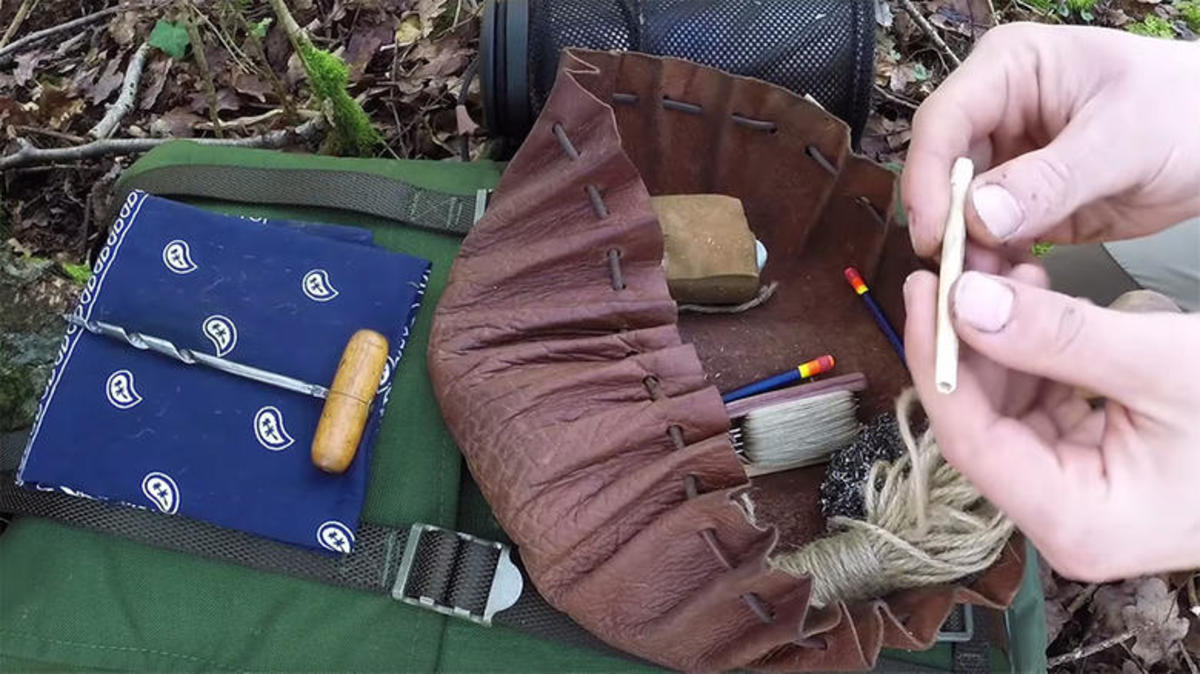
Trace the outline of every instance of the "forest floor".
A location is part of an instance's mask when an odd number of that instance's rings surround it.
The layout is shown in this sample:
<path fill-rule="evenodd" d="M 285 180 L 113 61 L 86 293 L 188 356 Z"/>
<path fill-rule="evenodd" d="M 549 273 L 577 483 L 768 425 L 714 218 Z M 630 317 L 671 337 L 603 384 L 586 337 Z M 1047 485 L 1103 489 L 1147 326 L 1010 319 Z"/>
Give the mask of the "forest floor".
<path fill-rule="evenodd" d="M 108 195 L 114 181 L 138 156 L 121 148 L 128 141 L 196 137 L 250 138 L 253 143 L 310 152 L 337 151 L 306 130 L 322 112 L 313 100 L 303 66 L 269 3 L 244 0 L 9 0 L 0 4 L 0 168 L 4 168 L 0 198 L 0 432 L 27 427 L 56 352 L 62 328 L 57 315 L 72 306 L 107 230 Z M 348 94 L 360 103 L 381 140 L 370 150 L 378 157 L 450 159 L 461 155 L 457 101 L 469 65 L 476 56 L 482 0 L 291 0 L 290 10 L 317 47 L 337 54 L 348 66 Z M 1200 29 L 1200 0 L 876 0 L 877 35 L 875 96 L 861 151 L 881 163 L 902 167 L 910 136 L 912 114 L 990 27 L 1013 21 L 1099 25 L 1172 39 L 1195 40 Z M 1052 672 L 1200 672 L 1200 580 L 1195 573 L 1155 576 L 1096 586 L 1070 582 L 1048 571 L 1043 574 Z M 484 129 L 472 129 L 466 151 L 474 158 L 486 155 L 489 142 Z M 464 100 L 471 119 L 481 120 L 477 81 Z M 88 156 L 75 148 L 99 142 L 100 155 Z M 121 95 L 131 75 L 140 80 L 132 95 Z M 14 161 L 22 151 L 34 159 Z M 63 149 L 48 156 L 38 150 Z"/>

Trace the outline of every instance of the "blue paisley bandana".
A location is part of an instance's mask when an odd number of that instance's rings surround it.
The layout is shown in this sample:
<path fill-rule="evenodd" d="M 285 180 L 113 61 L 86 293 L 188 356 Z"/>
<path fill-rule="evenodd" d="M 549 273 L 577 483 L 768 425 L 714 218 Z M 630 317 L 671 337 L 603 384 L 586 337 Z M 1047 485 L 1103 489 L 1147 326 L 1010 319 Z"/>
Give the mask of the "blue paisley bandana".
<path fill-rule="evenodd" d="M 80 316 L 170 340 L 175 344 L 314 383 L 329 385 L 350 335 L 364 327 L 387 336 L 391 352 L 372 414 L 354 462 L 343 475 L 326 474 L 312 465 L 309 446 L 325 401 L 136 349 L 117 340 L 68 327 L 18 475 L 18 484 L 186 516 L 301 546 L 347 554 L 352 548 L 366 489 L 371 452 L 396 369 L 421 302 L 431 263 L 373 246 L 370 232 L 362 229 L 225 216 L 135 191 L 124 204 L 75 311 Z"/>

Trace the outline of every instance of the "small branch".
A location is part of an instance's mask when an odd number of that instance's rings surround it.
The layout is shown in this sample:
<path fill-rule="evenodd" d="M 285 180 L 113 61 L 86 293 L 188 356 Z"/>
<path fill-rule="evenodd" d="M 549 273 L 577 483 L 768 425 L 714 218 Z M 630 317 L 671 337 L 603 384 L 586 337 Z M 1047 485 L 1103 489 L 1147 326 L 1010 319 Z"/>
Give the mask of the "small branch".
<path fill-rule="evenodd" d="M 1085 587 L 1074 599 L 1067 609 L 1067 615 L 1074 615 L 1093 595 L 1099 587 L 1095 582 Z"/>
<path fill-rule="evenodd" d="M 252 54 L 256 70 L 266 74 L 282 106 L 288 122 L 294 124 L 297 120 L 297 110 L 287 88 L 273 69 L 262 45 L 261 41 L 255 33 L 244 13 L 238 11 L 237 16 L 247 36 L 246 43 Z"/>
<path fill-rule="evenodd" d="M 250 68 L 245 64 L 248 59 L 245 53 L 232 44 L 226 37 L 223 30 L 212 22 L 194 3 L 189 3 L 195 14 L 197 16 L 212 29 L 218 40 L 229 54 L 242 72 L 250 72 Z"/>
<path fill-rule="evenodd" d="M 24 175 L 42 173 L 65 170 L 92 171 L 99 171 L 104 169 L 98 166 L 90 166 L 80 162 L 69 164 L 51 164 L 13 169 L 9 172 L 13 175 Z"/>
<path fill-rule="evenodd" d="M 289 38 L 298 57 L 302 55 L 304 46 L 312 47 L 312 43 L 304 31 L 295 20 L 284 0 L 269 0 L 270 5 L 276 14 L 281 26 Z"/>
<path fill-rule="evenodd" d="M 259 115 L 247 116 L 221 122 L 222 128 L 231 129 L 245 130 L 252 126 L 271 121 L 287 113 L 282 109 L 274 109 Z M 316 110 L 299 110 L 298 117 L 305 119 L 312 119 L 322 114 Z M 213 127 L 212 122 L 200 122 L 193 127 L 199 130 L 212 131 Z"/>
<path fill-rule="evenodd" d="M 223 138 L 219 116 L 217 95 L 213 78 L 208 65 L 203 39 L 195 20 L 187 20 L 187 28 L 193 49 L 193 54 L 207 93 L 209 113 L 217 138 Z"/>
<path fill-rule="evenodd" d="M 1200 674 L 1200 669 L 1189 653 L 1186 645 L 1181 641 L 1176 642 L 1188 667 L 1191 674 Z"/>
<path fill-rule="evenodd" d="M 933 43 L 956 67 L 961 65 L 962 61 L 942 38 L 933 25 L 923 16 L 915 5 L 912 0 L 901 0 L 904 9 L 918 26 L 923 30 Z"/>
<path fill-rule="evenodd" d="M 37 4 L 38 0 L 23 0 L 10 24 L 8 28 L 0 39 L 0 49 L 8 44 L 11 39 L 20 27 L 32 9 Z"/>
<path fill-rule="evenodd" d="M 1137 635 L 1139 630 L 1131 629 L 1118 635 L 1089 646 L 1082 645 L 1070 652 L 1051 658 L 1047 662 L 1048 669 L 1060 666 L 1089 657 L 1130 639 Z"/>
<path fill-rule="evenodd" d="M 92 158 L 111 155 L 140 153 L 176 139 L 172 138 L 122 138 L 97 140 L 77 147 L 39 149 L 20 139 L 21 148 L 16 152 L 0 159 L 0 170 L 30 165 Z M 283 129 L 245 138 L 227 139 L 191 139 L 200 144 L 236 147 L 281 148 L 299 140 L 309 140 L 317 135 L 323 128 L 323 118 L 317 117 L 295 128 Z"/>
<path fill-rule="evenodd" d="M 118 5 L 101 10 L 89 15 L 35 32 L 17 40 L 0 49 L 0 66 L 7 61 L 2 57 L 7 57 L 31 44 L 35 43 L 52 35 L 79 27 L 116 13 L 131 8 Z"/>
<path fill-rule="evenodd" d="M 106 138 L 112 134 L 122 120 L 133 108 L 138 87 L 144 68 L 149 48 L 149 44 L 143 44 L 132 56 L 125 72 L 121 91 L 116 102 L 109 106 L 104 116 L 93 128 L 89 130 L 88 135 L 95 139 Z"/>
<path fill-rule="evenodd" d="M 885 88 L 876 84 L 874 87 L 876 92 L 885 99 L 899 106 L 915 111 L 919 108 L 919 103 L 908 99 L 908 98 L 897 95 Z"/>
<path fill-rule="evenodd" d="M 21 125 L 16 125 L 12 128 L 19 133 L 40 135 L 55 138 L 76 144 L 88 143 L 88 139 L 80 136 L 50 129 L 45 129 L 31 126 Z"/>

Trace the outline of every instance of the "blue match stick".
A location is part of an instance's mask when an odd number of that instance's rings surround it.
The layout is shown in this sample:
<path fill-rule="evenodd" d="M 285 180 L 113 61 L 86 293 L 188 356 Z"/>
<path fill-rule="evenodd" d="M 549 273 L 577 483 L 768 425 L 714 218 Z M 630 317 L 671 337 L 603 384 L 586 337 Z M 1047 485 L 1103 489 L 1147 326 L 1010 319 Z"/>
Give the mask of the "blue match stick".
<path fill-rule="evenodd" d="M 725 404 L 759 393 L 776 389 L 786 385 L 810 378 L 833 369 L 835 362 L 833 357 L 827 354 L 802 364 L 798 367 L 742 387 L 723 395 L 722 399 Z"/>
<path fill-rule="evenodd" d="M 847 266 L 844 271 L 845 278 L 864 301 L 878 326 L 887 338 L 904 365 L 907 367 L 905 349 L 902 341 L 883 313 L 881 309 L 870 293 L 867 286 L 856 268 Z"/>

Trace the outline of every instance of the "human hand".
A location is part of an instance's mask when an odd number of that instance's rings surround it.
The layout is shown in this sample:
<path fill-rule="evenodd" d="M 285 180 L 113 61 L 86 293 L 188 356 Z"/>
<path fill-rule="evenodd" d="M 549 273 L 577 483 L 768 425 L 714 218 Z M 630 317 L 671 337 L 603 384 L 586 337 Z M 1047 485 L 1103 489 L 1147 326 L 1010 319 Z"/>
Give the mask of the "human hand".
<path fill-rule="evenodd" d="M 970 156 L 978 167 L 993 167 L 975 177 L 968 200 L 967 219 L 969 238 L 992 248 L 1011 243 L 1026 249 L 1032 241 L 1078 243 L 1129 238 L 1150 234 L 1200 213 L 1200 61 L 1200 45 L 1147 38 L 1104 28 L 1011 24 L 988 31 L 967 60 L 923 104 L 916 115 L 902 183 L 903 200 L 909 212 L 909 228 L 915 250 L 927 258 L 938 251 L 949 203 L 948 179 L 952 162 L 959 156 Z"/>
<path fill-rule="evenodd" d="M 934 373 L 937 277 L 928 271 L 915 272 L 904 285 L 907 314 L 905 343 L 915 386 L 943 455 L 1016 524 L 1061 575 L 1096 583 L 1143 574 L 1200 567 L 1200 315 L 1160 312 L 1135 314 L 1106 309 L 1047 290 L 1046 273 L 1036 265 L 1020 265 L 1003 274 L 965 273 L 951 290 L 953 323 L 962 342 L 957 391 L 948 395 L 937 392 Z M 1094 410 L 1079 391 L 1085 390 L 1107 397 L 1106 403 Z"/>

